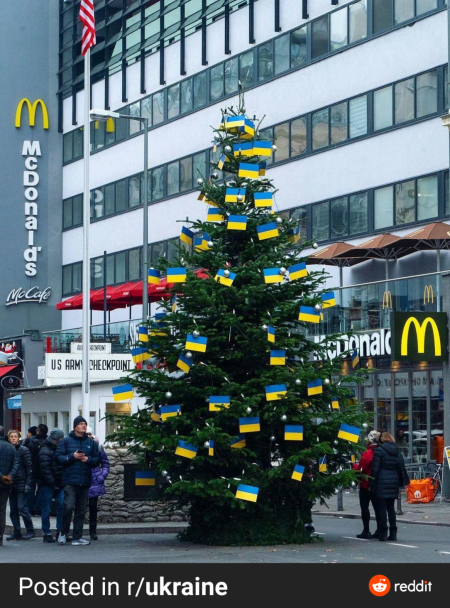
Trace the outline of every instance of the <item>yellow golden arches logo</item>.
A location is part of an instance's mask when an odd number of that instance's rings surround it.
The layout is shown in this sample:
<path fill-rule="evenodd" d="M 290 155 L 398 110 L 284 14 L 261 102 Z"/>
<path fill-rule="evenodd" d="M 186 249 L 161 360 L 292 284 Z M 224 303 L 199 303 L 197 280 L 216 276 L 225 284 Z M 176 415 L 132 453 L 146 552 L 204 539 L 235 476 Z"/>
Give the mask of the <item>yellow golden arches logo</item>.
<path fill-rule="evenodd" d="M 424 288 L 423 302 L 424 306 L 427 303 L 434 303 L 434 295 L 433 286 L 431 285 L 426 285 Z"/>
<path fill-rule="evenodd" d="M 439 358 L 442 354 L 441 341 L 438 328 L 435 321 L 431 317 L 427 317 L 421 324 L 415 317 L 410 317 L 406 322 L 403 329 L 401 341 L 401 356 L 408 356 L 408 337 L 411 325 L 414 325 L 416 331 L 418 347 L 418 353 L 421 354 L 425 352 L 425 334 L 429 323 L 433 332 L 435 351 L 435 356 Z"/>
<path fill-rule="evenodd" d="M 42 120 L 44 129 L 49 129 L 49 119 L 47 109 L 45 103 L 40 99 L 35 100 L 32 105 L 28 98 L 23 98 L 19 103 L 17 107 L 15 119 L 15 127 L 20 129 L 21 123 L 22 109 L 25 103 L 27 105 L 29 118 L 29 126 L 34 128 L 35 124 L 36 114 L 38 106 L 40 105 L 42 113 Z"/>
<path fill-rule="evenodd" d="M 390 291 L 388 290 L 383 293 L 382 308 L 383 309 L 385 308 L 392 309 L 392 295 Z"/>

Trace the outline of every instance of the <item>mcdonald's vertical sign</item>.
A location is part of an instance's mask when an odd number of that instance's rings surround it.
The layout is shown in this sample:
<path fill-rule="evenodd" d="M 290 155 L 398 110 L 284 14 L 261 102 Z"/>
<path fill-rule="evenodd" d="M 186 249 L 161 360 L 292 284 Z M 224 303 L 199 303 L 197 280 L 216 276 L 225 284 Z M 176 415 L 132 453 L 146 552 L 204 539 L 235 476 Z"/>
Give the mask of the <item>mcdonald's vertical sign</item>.
<path fill-rule="evenodd" d="M 447 361 L 448 341 L 448 317 L 447 313 L 398 312 L 391 315 L 391 324 L 392 334 L 391 341 L 393 361 Z"/>

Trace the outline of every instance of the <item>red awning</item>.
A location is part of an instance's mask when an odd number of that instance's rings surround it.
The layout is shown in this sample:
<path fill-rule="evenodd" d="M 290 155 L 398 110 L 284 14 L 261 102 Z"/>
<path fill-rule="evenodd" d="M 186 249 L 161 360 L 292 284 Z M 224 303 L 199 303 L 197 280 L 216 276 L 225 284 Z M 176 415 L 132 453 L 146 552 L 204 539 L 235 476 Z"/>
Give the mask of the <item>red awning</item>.
<path fill-rule="evenodd" d="M 2 377 L 6 375 L 18 366 L 16 365 L 11 365 L 7 366 L 0 366 L 0 377 Z"/>

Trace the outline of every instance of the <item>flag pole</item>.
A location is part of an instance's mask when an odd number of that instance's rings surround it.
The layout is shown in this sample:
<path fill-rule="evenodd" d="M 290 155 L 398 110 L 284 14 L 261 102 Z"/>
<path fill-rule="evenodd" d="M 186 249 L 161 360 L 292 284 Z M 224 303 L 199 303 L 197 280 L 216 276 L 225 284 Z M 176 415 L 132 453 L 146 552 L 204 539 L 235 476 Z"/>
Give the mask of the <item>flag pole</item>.
<path fill-rule="evenodd" d="M 84 172 L 83 222 L 83 289 L 82 344 L 82 415 L 89 425 L 90 403 L 90 288 L 90 266 L 89 243 L 90 215 L 90 195 L 89 172 L 90 148 L 90 49 L 89 47 L 84 57 Z"/>

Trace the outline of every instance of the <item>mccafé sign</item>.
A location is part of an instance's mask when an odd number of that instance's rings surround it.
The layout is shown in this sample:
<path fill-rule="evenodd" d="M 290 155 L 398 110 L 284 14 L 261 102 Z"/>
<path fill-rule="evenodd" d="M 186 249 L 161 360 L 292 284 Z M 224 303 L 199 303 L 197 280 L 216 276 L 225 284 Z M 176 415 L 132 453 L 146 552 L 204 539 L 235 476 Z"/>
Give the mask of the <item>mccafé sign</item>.
<path fill-rule="evenodd" d="M 391 315 L 392 337 L 391 341 L 392 351 L 392 361 L 442 361 L 447 360 L 448 340 L 448 313 L 428 313 L 414 312 L 408 313 L 398 312 Z"/>

